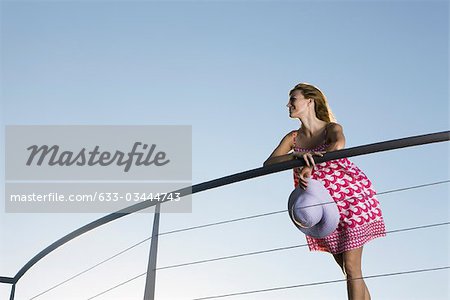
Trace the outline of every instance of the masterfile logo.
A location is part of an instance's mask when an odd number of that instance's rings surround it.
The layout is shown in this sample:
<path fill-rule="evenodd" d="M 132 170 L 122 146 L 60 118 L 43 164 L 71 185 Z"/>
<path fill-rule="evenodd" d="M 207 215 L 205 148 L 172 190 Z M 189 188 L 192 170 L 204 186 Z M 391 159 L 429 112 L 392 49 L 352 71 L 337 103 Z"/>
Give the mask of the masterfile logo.
<path fill-rule="evenodd" d="M 103 126 L 73 125 L 39 126 L 17 125 L 6 127 L 5 137 L 6 155 L 5 208 L 7 212 L 112 212 L 142 201 L 172 202 L 172 206 L 168 204 L 162 207 L 162 212 L 190 212 L 191 208 L 190 198 L 181 200 L 181 194 L 175 191 L 191 186 L 192 162 L 192 133 L 191 126 L 168 125 L 140 126 L 123 126 L 111 125 Z"/>
<path fill-rule="evenodd" d="M 128 172 L 133 162 L 135 156 L 136 158 L 135 166 L 139 166 L 142 165 L 149 166 L 153 164 L 157 166 L 162 166 L 170 162 L 170 160 L 166 159 L 166 153 L 162 151 L 157 152 L 154 159 L 152 156 L 156 148 L 156 144 L 152 144 L 149 148 L 147 144 L 143 144 L 142 148 L 146 152 L 139 152 L 138 147 L 143 143 L 135 142 L 130 152 L 126 153 L 117 150 L 113 153 L 106 151 L 100 152 L 99 150 L 100 146 L 96 145 L 93 150 L 89 151 L 83 148 L 77 153 L 70 151 L 61 151 L 60 147 L 56 145 L 50 147 L 47 145 L 32 145 L 26 149 L 30 151 L 30 155 L 26 163 L 27 166 L 31 166 L 36 159 L 35 165 L 41 166 L 46 159 L 48 166 L 60 165 L 58 166 L 70 166 L 74 165 L 81 166 L 92 166 L 98 164 L 102 166 L 107 166 L 115 163 L 119 166 L 124 166 L 124 172 Z M 145 159 L 143 158 L 145 153 Z"/>
<path fill-rule="evenodd" d="M 192 168 L 192 133 L 191 126 L 170 125 L 138 126 L 90 126 L 86 125 L 28 126 L 6 126 L 6 180 L 191 180 Z"/>

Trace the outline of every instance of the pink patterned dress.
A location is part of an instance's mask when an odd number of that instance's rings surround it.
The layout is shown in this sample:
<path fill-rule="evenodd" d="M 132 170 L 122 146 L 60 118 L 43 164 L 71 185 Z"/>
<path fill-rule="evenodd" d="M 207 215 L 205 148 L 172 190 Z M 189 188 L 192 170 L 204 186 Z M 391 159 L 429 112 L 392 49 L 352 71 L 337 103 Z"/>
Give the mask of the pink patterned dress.
<path fill-rule="evenodd" d="M 312 171 L 311 178 L 322 182 L 334 200 L 337 204 L 340 214 L 340 220 L 337 229 L 330 235 L 324 238 L 314 238 L 306 235 L 308 246 L 311 251 L 323 251 L 336 254 L 361 247 L 367 242 L 375 238 L 385 236 L 385 227 L 379 203 L 375 196 L 376 195 L 371 182 L 363 172 L 354 164 L 346 158 L 319 163 Z M 295 140 L 298 132 L 294 132 L 294 151 L 324 151 L 328 145 L 324 142 L 320 145 L 311 149 L 296 147 Z M 297 187 L 299 183 L 299 173 L 302 168 L 294 168 L 294 186 Z"/>

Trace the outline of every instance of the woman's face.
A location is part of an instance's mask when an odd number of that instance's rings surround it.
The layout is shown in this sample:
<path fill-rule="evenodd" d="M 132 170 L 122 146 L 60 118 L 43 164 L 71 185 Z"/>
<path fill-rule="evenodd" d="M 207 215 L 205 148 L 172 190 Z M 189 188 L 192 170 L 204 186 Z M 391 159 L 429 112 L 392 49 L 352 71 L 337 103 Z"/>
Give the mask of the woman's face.
<path fill-rule="evenodd" d="M 304 115 L 308 108 L 308 103 L 310 102 L 306 99 L 305 99 L 301 92 L 302 91 L 296 90 L 291 93 L 287 106 L 289 109 L 289 116 L 292 118 L 297 118 L 303 115 Z"/>

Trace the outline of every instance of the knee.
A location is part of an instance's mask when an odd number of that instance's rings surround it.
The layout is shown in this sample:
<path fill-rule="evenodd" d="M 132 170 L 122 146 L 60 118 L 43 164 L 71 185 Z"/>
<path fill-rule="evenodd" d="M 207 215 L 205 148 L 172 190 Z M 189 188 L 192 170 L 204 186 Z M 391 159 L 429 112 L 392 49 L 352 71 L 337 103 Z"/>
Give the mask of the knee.
<path fill-rule="evenodd" d="M 361 278 L 362 276 L 362 272 L 360 264 L 356 262 L 348 261 L 344 261 L 343 270 L 344 273 L 347 279 L 352 279 Z"/>

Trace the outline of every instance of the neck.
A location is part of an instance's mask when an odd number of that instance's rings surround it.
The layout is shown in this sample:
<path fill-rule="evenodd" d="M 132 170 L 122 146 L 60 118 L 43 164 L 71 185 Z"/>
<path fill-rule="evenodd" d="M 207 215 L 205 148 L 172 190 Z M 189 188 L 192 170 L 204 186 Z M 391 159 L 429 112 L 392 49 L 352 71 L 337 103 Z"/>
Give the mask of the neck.
<path fill-rule="evenodd" d="M 323 130 L 323 129 L 326 124 L 326 122 L 319 119 L 314 115 L 310 115 L 299 118 L 301 123 L 301 127 L 300 129 L 305 136 L 310 137 L 317 134 Z"/>

